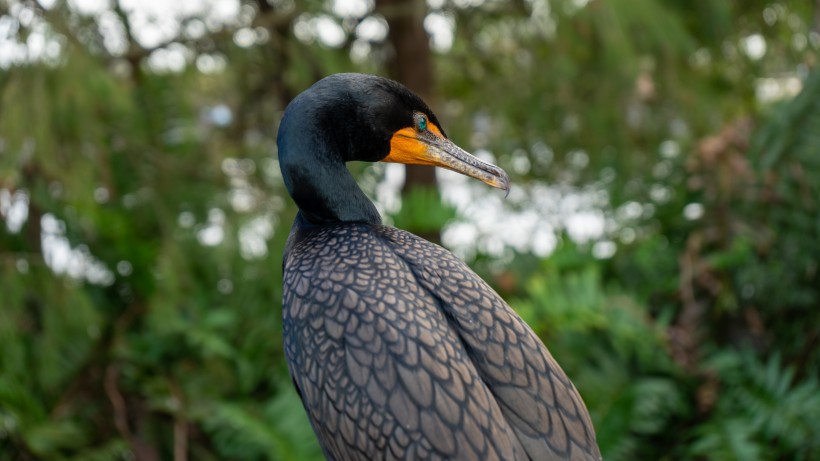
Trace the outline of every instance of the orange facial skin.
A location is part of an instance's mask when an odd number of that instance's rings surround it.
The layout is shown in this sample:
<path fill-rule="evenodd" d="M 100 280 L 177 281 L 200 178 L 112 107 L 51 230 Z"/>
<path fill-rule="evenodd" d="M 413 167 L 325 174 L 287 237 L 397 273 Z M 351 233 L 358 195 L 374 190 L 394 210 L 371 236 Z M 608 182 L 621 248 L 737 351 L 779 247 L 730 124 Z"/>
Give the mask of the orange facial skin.
<path fill-rule="evenodd" d="M 424 137 L 429 138 L 431 134 L 440 139 L 445 139 L 440 130 L 435 124 L 429 123 L 426 132 L 421 132 L 413 127 L 402 128 L 394 133 L 391 139 L 391 149 L 389 155 L 382 160 L 384 162 L 438 166 L 443 166 L 428 154 L 429 141 Z"/>
<path fill-rule="evenodd" d="M 445 168 L 475 178 L 489 185 L 509 192 L 510 183 L 508 175 L 500 168 L 480 160 L 462 149 L 444 136 L 439 127 L 425 119 L 426 125 L 423 130 L 415 127 L 407 127 L 397 130 L 391 138 L 391 149 L 389 153 L 382 161 L 397 163 L 435 166 Z"/>

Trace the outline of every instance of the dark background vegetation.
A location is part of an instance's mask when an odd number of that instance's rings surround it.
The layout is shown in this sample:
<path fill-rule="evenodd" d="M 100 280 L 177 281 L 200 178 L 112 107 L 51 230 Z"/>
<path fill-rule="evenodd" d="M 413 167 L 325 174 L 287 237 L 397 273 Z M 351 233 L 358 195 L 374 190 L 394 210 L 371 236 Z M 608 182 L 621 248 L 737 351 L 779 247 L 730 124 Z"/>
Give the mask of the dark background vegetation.
<path fill-rule="evenodd" d="M 501 203 L 495 227 L 516 226 L 516 216 L 536 214 L 545 223 L 533 237 L 557 243 L 500 240 L 480 230 L 459 251 L 536 330 L 580 389 L 595 422 L 602 451 L 607 460 L 820 460 L 820 284 L 817 265 L 820 254 L 820 1 L 545 0 L 329 1 L 241 0 L 229 15 L 215 15 L 217 3 L 153 17 L 168 33 L 150 40 L 139 35 L 152 25 L 131 3 L 0 0 L 0 429 L 0 460 L 308 460 L 322 457 L 287 374 L 281 344 L 281 252 L 295 210 L 282 185 L 275 154 L 276 125 L 288 101 L 319 78 L 341 70 L 378 73 L 402 80 L 430 101 L 451 138 L 469 150 L 491 156 L 513 175 L 514 192 L 507 201 L 481 184 L 469 186 L 477 199 Z M 436 240 L 475 227 L 476 213 L 439 199 L 429 170 L 408 171 L 401 209 L 388 207 L 388 221 Z M 352 165 L 370 194 L 380 187 L 385 168 Z M 580 212 L 597 217 L 601 230 L 585 234 L 564 225 Z M 580 201 L 584 207 L 562 212 L 562 203 Z"/>

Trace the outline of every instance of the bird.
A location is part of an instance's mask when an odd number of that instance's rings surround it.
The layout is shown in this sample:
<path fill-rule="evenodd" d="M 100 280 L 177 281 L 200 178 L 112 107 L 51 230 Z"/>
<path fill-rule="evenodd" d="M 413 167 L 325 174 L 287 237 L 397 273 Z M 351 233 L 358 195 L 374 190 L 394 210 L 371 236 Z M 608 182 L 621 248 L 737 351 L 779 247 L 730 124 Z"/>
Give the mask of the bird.
<path fill-rule="evenodd" d="M 419 96 L 393 80 L 373 75 L 345 73 L 326 76 L 295 97 L 284 110 L 277 136 L 278 160 L 284 184 L 298 209 L 283 252 L 283 345 L 289 373 L 327 460 L 601 460 L 590 416 L 576 388 L 535 333 L 492 288 L 451 252 L 412 234 L 383 224 L 375 205 L 360 188 L 345 163 L 355 161 L 431 165 L 452 170 L 509 192 L 510 177 L 500 168 L 474 157 L 449 139 L 435 115 Z"/>

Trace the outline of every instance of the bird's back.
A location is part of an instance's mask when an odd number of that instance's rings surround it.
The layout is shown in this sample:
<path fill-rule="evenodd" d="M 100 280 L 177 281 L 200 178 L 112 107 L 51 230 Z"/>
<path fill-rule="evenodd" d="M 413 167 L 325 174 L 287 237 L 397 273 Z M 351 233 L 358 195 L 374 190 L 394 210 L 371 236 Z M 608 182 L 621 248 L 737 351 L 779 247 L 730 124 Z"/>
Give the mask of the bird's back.
<path fill-rule="evenodd" d="M 591 422 L 578 392 L 532 331 L 491 288 L 449 251 L 396 228 L 365 224 L 337 224 L 293 233 L 285 261 L 284 324 L 285 347 L 291 373 L 325 452 L 331 459 L 498 459 L 591 460 L 600 459 Z"/>

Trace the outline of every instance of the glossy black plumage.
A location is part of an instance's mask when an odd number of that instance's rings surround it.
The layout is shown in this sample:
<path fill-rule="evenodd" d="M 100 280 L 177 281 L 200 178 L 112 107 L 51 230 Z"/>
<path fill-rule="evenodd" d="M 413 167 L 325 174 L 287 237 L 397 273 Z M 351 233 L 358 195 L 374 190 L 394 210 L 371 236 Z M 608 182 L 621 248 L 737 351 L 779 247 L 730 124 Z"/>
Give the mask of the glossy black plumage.
<path fill-rule="evenodd" d="M 285 348 L 291 374 L 327 457 L 338 460 L 418 459 L 581 460 L 600 459 L 591 422 L 579 394 L 535 334 L 489 286 L 448 251 L 411 234 L 373 221 L 370 210 L 329 210 L 335 203 L 307 204 L 327 196 L 313 191 L 328 188 L 336 194 L 343 190 L 334 179 L 348 174 L 342 161 L 328 160 L 333 175 L 309 175 L 315 165 L 292 166 L 300 159 L 316 161 L 330 155 L 346 160 L 361 158 L 340 151 L 338 140 L 350 135 L 323 132 L 312 120 L 338 116 L 337 105 L 324 105 L 323 98 L 346 100 L 345 111 L 369 111 L 366 100 L 373 92 L 349 92 L 351 82 L 366 90 L 369 82 L 383 86 L 383 79 L 348 74 L 323 80 L 319 94 L 289 107 L 283 124 L 285 136 L 305 135 L 313 139 L 301 142 L 279 138 L 280 158 L 288 155 L 282 173 L 301 210 L 292 229 L 285 255 L 283 316 Z M 388 98 L 398 112 L 429 111 L 415 96 L 408 99 Z M 304 151 L 306 145 L 315 147 L 329 137 L 320 155 Z M 313 117 L 291 117 L 292 110 L 309 111 Z M 303 212 L 305 207 L 324 215 L 311 219 Z M 358 215 L 360 219 L 340 220 L 339 215 Z M 388 154 L 371 152 L 367 160 Z M 341 207 L 363 206 L 356 200 Z M 357 114 L 352 119 L 368 119 L 367 115 Z M 379 141 L 371 139 L 377 151 Z M 337 145 L 336 154 L 328 145 Z"/>

